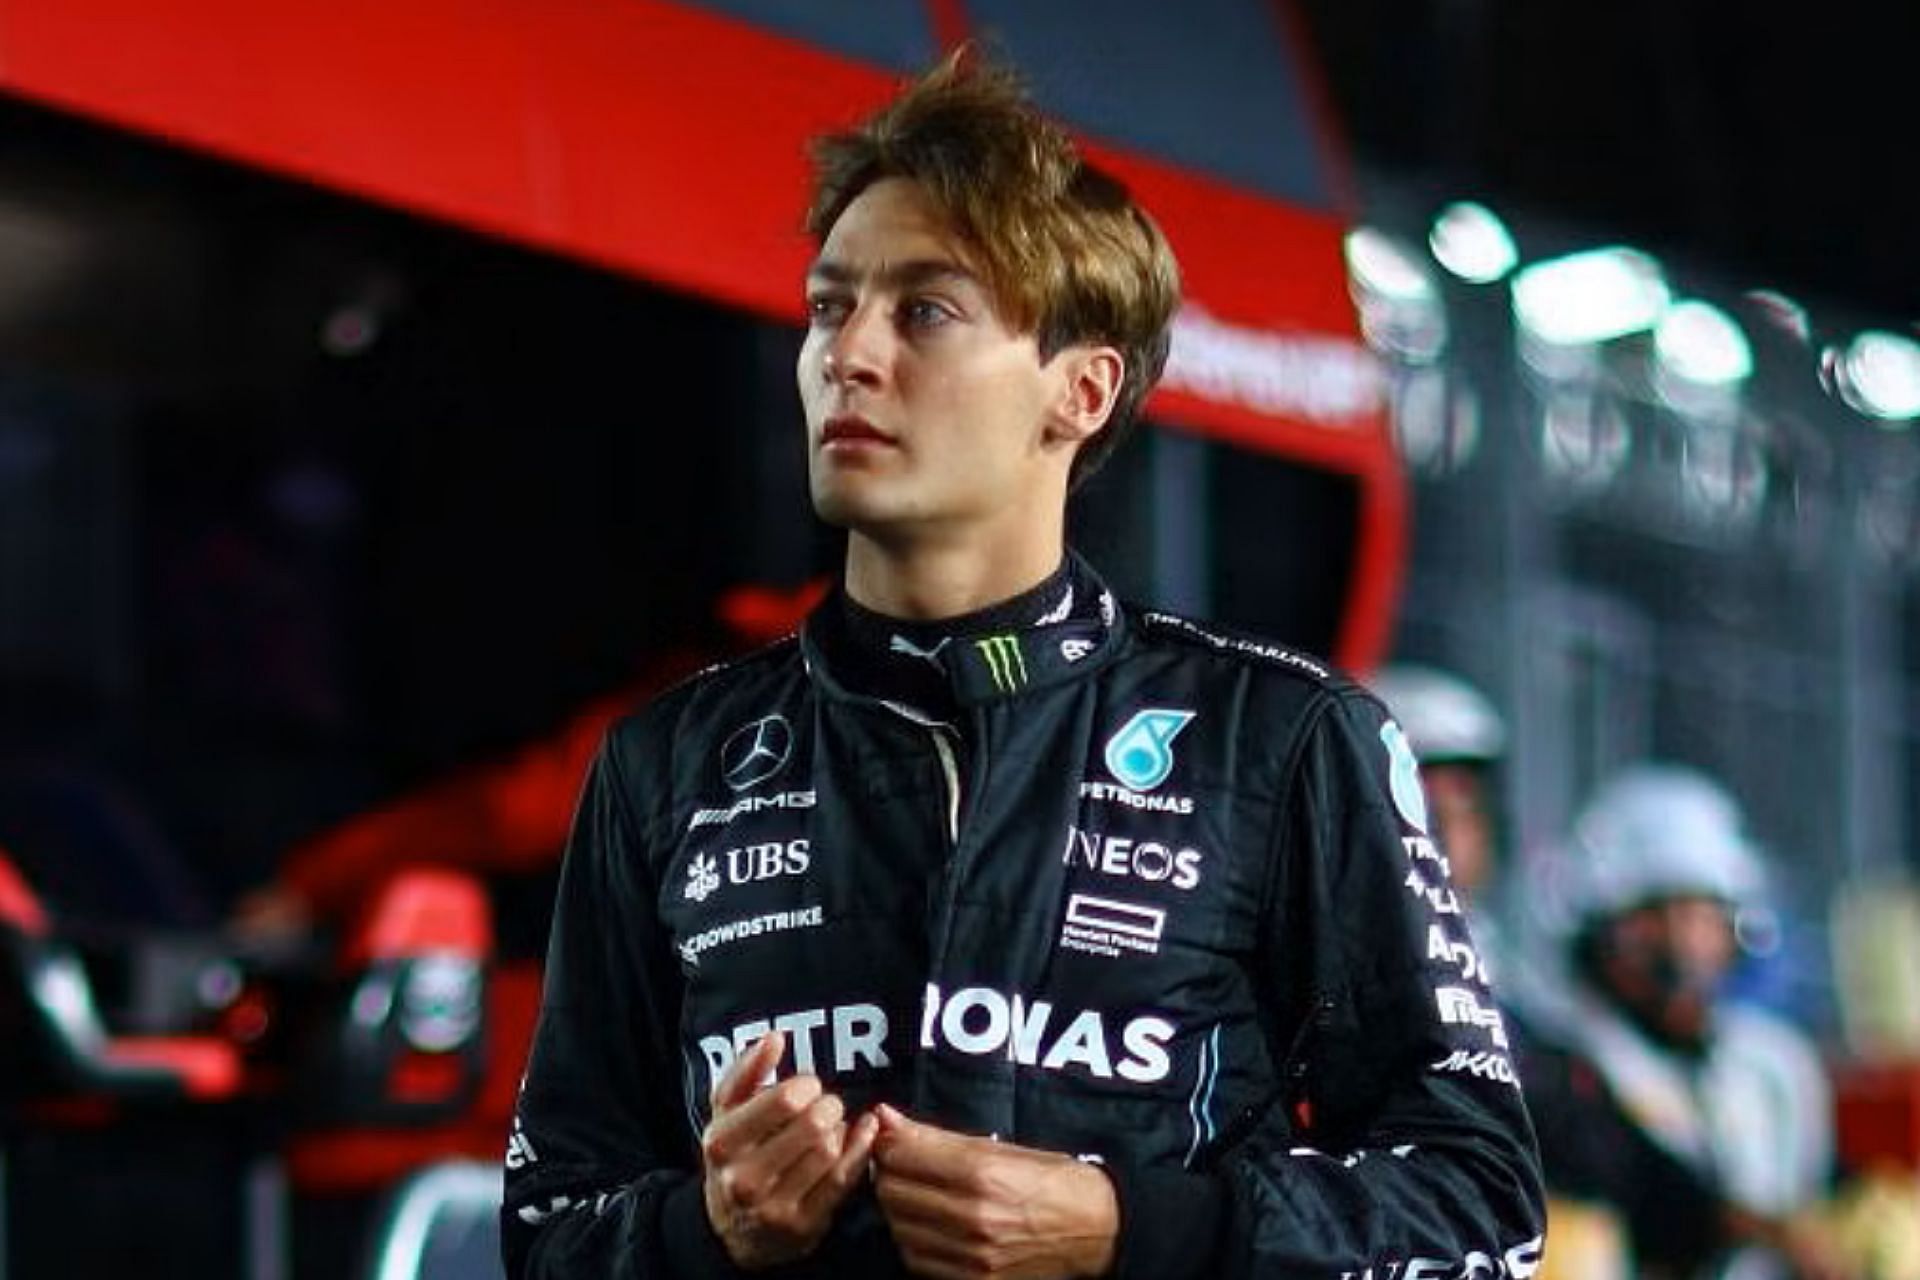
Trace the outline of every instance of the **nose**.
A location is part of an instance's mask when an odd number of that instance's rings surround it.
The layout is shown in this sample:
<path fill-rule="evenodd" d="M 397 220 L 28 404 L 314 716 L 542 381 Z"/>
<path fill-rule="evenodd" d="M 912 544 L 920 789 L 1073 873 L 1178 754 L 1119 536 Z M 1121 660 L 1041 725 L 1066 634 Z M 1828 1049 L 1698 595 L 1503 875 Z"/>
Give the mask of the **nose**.
<path fill-rule="evenodd" d="M 880 382 L 886 365 L 890 332 L 881 308 L 870 304 L 854 307 L 830 338 L 822 355 L 822 371 L 827 381 L 835 386 L 854 384 L 872 386 Z"/>

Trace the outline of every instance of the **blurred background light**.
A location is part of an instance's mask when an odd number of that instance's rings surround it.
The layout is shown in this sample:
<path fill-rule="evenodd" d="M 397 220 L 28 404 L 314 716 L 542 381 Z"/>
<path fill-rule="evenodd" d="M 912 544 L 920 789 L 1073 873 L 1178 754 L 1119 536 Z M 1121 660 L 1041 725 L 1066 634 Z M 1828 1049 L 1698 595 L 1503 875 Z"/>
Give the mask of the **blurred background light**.
<path fill-rule="evenodd" d="M 1837 363 L 1835 382 L 1841 398 L 1858 412 L 1886 421 L 1905 424 L 1920 416 L 1920 344 L 1895 332 L 1869 331 L 1857 335 L 1842 352 Z"/>
<path fill-rule="evenodd" d="M 1363 339 L 1377 352 L 1412 366 L 1434 361 L 1445 348 L 1450 327 L 1431 271 L 1407 243 L 1370 227 L 1358 227 L 1345 237 L 1345 255 Z"/>
<path fill-rule="evenodd" d="M 1750 434 L 1727 423 L 1696 421 L 1687 424 L 1684 452 L 1681 459 L 1681 503 L 1683 512 L 1692 520 L 1732 527 L 1749 527 L 1760 513 L 1768 488 L 1767 463 L 1761 445 Z"/>
<path fill-rule="evenodd" d="M 1565 387 L 1547 393 L 1540 408 L 1539 451 L 1547 476 L 1577 493 L 1590 493 L 1611 485 L 1628 460 L 1632 449 L 1632 433 L 1617 404 L 1587 388 Z"/>
<path fill-rule="evenodd" d="M 1567 346 L 1599 343 L 1651 328 L 1668 308 L 1670 292 L 1659 264 L 1646 253 L 1622 247 L 1609 247 L 1566 256 L 1526 267 L 1514 278 L 1514 308 L 1517 320 L 1530 335 L 1548 343 Z"/>
<path fill-rule="evenodd" d="M 1363 226 L 1350 231 L 1345 238 L 1345 256 L 1351 276 L 1363 292 L 1392 300 L 1418 302 L 1434 300 L 1436 292 L 1431 275 L 1403 242 L 1381 231 Z"/>
<path fill-rule="evenodd" d="M 1805 308 L 1790 296 L 1776 290 L 1759 289 L 1750 291 L 1745 295 L 1755 312 L 1780 331 L 1790 335 L 1802 343 L 1809 343 L 1812 338 L 1812 327 L 1809 315 Z"/>
<path fill-rule="evenodd" d="M 1456 277 L 1473 284 L 1493 283 L 1505 277 L 1517 265 L 1518 255 L 1514 240 L 1503 222 L 1485 206 L 1471 202 L 1457 202 L 1447 207 L 1436 219 L 1429 236 L 1429 246 L 1435 259 Z"/>
<path fill-rule="evenodd" d="M 1753 371 L 1752 349 L 1740 326 L 1722 310 L 1702 301 L 1692 300 L 1671 305 L 1659 319 L 1654 334 L 1655 353 L 1666 371 L 1689 382 L 1713 386 L 1726 386 L 1744 381 Z"/>
<path fill-rule="evenodd" d="M 1463 469 L 1475 457 L 1481 437 L 1481 409 L 1478 395 L 1468 380 L 1450 376 L 1445 366 L 1407 370 L 1396 382 L 1392 392 L 1393 422 L 1401 457 L 1414 472 L 1431 477 L 1447 475 Z"/>

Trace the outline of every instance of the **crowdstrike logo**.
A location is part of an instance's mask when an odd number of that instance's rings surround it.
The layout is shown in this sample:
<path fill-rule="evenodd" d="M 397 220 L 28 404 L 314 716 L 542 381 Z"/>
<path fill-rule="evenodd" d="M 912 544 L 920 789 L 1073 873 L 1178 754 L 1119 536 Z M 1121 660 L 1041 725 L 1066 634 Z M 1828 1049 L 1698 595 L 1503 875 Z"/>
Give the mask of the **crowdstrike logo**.
<path fill-rule="evenodd" d="M 1095 647 L 1094 642 L 1084 639 L 1068 639 L 1060 643 L 1059 650 L 1064 660 L 1070 663 L 1076 663 L 1086 657 Z"/>
<path fill-rule="evenodd" d="M 1007 693 L 1014 692 L 1028 682 L 1028 673 L 1018 635 L 1010 633 L 984 637 L 973 642 L 982 657 L 997 690 Z"/>
<path fill-rule="evenodd" d="M 1172 742 L 1196 715 L 1191 711 L 1148 707 L 1136 713 L 1107 742 L 1104 752 L 1105 766 L 1116 780 L 1135 792 L 1151 792 L 1166 780 L 1175 764 Z"/>
<path fill-rule="evenodd" d="M 795 930 L 818 928 L 824 924 L 823 907 L 813 906 L 796 910 L 767 912 L 715 926 L 685 939 L 677 948 L 688 966 L 698 966 L 703 953 L 746 939 Z"/>
<path fill-rule="evenodd" d="M 720 754 L 723 779 L 731 790 L 741 791 L 774 775 L 786 764 L 792 747 L 792 730 L 784 715 L 773 714 L 748 723 L 735 730 L 722 745 Z"/>

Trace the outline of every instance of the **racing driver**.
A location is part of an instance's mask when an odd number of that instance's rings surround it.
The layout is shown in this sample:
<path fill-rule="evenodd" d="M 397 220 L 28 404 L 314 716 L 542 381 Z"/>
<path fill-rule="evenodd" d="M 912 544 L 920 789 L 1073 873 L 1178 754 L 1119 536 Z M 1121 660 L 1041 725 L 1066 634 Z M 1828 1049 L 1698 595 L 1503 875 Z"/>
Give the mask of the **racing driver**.
<path fill-rule="evenodd" d="M 1529 1122 L 1404 736 L 1373 697 L 1309 657 L 1182 618 L 1124 607 L 1063 541 L 1066 495 L 1116 447 L 1166 360 L 1178 269 L 1155 223 L 1032 107 L 1010 73 L 961 53 L 920 78 L 859 128 L 818 141 L 799 381 L 815 509 L 849 533 L 843 579 L 792 639 L 681 684 L 611 730 L 589 772 L 562 871 L 539 1022 L 506 1158 L 503 1246 L 509 1276 L 1273 1276 L 1341 1279 L 1532 1275 L 1542 1254 L 1539 1174 Z"/>

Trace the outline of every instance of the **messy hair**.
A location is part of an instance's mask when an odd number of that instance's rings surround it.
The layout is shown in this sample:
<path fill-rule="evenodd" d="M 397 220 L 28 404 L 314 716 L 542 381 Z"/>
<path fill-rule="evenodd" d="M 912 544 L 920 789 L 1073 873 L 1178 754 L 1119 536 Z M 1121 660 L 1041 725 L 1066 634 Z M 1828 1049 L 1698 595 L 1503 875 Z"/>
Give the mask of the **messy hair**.
<path fill-rule="evenodd" d="M 815 184 L 805 229 L 822 243 L 846 208 L 870 185 L 890 177 L 916 182 L 969 248 L 1004 320 L 1035 337 L 1043 361 L 1074 344 L 1110 344 L 1122 354 L 1125 374 L 1109 421 L 1075 456 L 1069 483 L 1075 488 L 1106 460 L 1130 430 L 1145 396 L 1162 374 L 1181 288 L 1177 263 L 1161 231 L 1118 180 L 1085 162 L 1064 130 L 1038 112 L 1015 74 L 962 48 L 914 81 L 879 112 L 852 130 L 823 136 L 814 142 Z"/>

